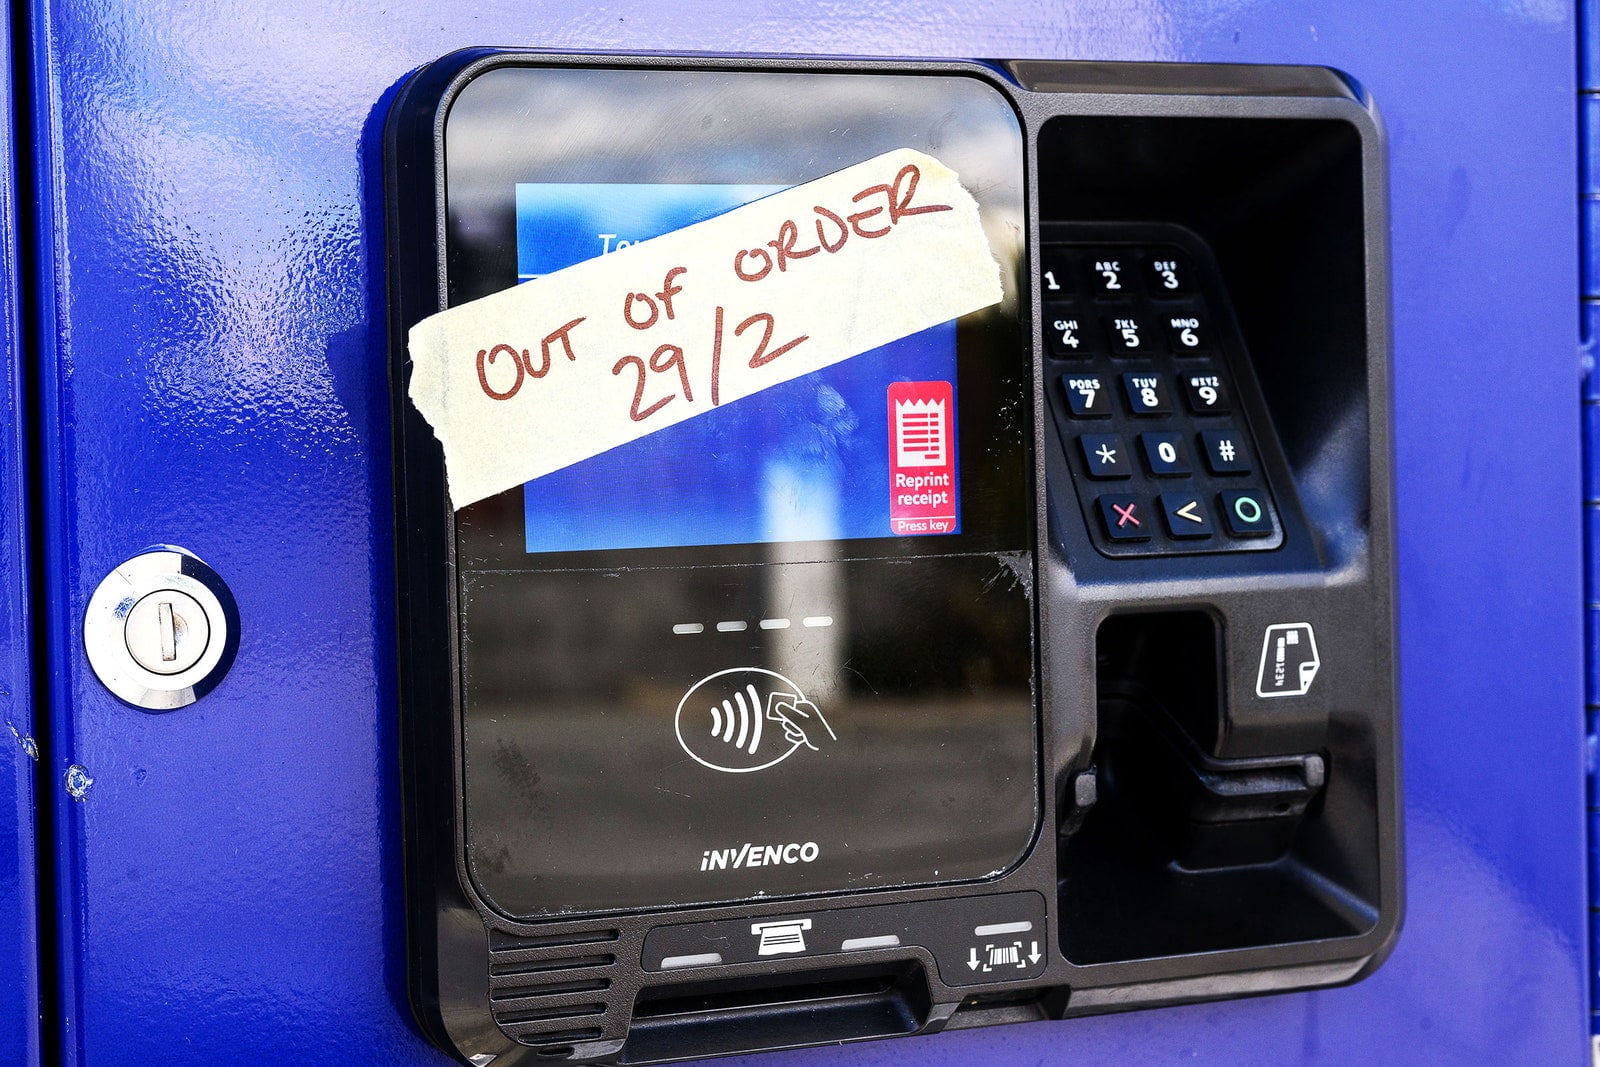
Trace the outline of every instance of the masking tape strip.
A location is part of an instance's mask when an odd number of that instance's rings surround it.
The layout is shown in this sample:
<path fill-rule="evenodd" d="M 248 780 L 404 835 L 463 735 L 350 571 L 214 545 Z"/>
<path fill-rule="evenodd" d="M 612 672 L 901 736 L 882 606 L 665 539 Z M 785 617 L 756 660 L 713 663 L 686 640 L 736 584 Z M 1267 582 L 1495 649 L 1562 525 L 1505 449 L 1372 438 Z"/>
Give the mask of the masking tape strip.
<path fill-rule="evenodd" d="M 459 508 L 739 399 L 1000 301 L 1000 273 L 982 230 L 976 203 L 950 169 L 926 154 L 902 148 L 695 224 L 428 317 L 410 330 L 411 399 L 443 445 L 452 504 Z"/>

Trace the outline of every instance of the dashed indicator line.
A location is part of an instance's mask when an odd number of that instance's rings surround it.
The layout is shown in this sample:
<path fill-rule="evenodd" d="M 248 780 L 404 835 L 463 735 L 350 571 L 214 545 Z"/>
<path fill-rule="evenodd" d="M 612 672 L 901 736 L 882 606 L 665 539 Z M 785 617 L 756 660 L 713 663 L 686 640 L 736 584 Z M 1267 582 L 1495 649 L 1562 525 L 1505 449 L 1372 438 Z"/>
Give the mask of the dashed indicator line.
<path fill-rule="evenodd" d="M 692 635 L 701 634 L 706 631 L 706 624 L 698 622 L 684 622 L 674 624 L 671 629 L 674 635 Z M 715 630 L 722 633 L 743 632 L 749 628 L 749 623 L 744 620 L 724 620 L 714 623 Z M 834 619 L 831 615 L 808 616 L 800 619 L 800 625 L 807 628 L 825 628 L 834 625 Z M 793 620 L 786 618 L 766 618 L 758 621 L 758 625 L 761 630 L 782 630 L 790 628 L 793 624 Z"/>
<path fill-rule="evenodd" d="M 845 939 L 840 946 L 840 952 L 847 952 L 899 947 L 901 943 L 897 935 L 890 934 L 880 936 Z"/>
<path fill-rule="evenodd" d="M 669 956 L 662 959 L 660 967 L 664 970 L 715 965 L 722 963 L 722 957 L 720 953 L 704 953 L 700 954 Z"/>

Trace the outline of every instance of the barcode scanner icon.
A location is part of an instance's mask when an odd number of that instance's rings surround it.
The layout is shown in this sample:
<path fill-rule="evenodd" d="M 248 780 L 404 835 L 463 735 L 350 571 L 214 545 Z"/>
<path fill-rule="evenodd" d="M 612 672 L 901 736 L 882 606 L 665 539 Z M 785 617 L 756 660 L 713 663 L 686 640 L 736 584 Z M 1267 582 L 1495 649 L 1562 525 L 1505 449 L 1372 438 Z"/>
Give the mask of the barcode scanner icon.
<path fill-rule="evenodd" d="M 800 687 L 776 672 L 750 667 L 719 672 L 699 681 L 685 695 L 678 708 L 674 726 L 681 746 L 693 759 L 712 769 L 734 774 L 769 768 L 801 748 L 817 751 L 820 743 L 838 739 L 820 709 L 805 697 Z"/>

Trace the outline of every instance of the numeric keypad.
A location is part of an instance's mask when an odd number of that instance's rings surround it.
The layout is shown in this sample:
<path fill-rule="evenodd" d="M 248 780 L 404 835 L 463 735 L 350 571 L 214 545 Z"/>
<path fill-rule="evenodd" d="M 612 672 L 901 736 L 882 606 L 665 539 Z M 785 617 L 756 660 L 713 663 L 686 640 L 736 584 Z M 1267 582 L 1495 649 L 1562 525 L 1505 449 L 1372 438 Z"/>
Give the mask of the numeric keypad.
<path fill-rule="evenodd" d="M 1216 314 L 1222 290 L 1208 285 L 1195 264 L 1206 261 L 1174 247 L 1060 243 L 1043 249 L 1040 274 L 1045 350 L 1055 363 L 1056 407 L 1091 535 L 1104 553 L 1116 556 L 1253 550 L 1274 547 L 1281 539 L 1278 513 L 1233 388 L 1232 349 L 1243 351 L 1228 317 Z"/>

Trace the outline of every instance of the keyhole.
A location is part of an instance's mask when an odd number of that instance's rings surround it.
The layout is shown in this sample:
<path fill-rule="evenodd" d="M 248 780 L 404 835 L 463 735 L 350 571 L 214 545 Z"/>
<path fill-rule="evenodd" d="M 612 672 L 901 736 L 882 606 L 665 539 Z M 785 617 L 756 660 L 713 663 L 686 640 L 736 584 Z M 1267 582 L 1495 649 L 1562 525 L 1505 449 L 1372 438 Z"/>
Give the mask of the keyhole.
<path fill-rule="evenodd" d="M 168 662 L 177 661 L 177 636 L 174 611 L 170 602 L 162 601 L 158 607 L 158 626 L 162 660 Z"/>
<path fill-rule="evenodd" d="M 171 675 L 187 670 L 200 660 L 210 639 L 210 626 L 204 609 L 192 596 L 177 590 L 165 590 L 148 595 L 136 604 L 126 618 L 125 625 L 127 649 L 137 664 L 156 674 Z"/>

